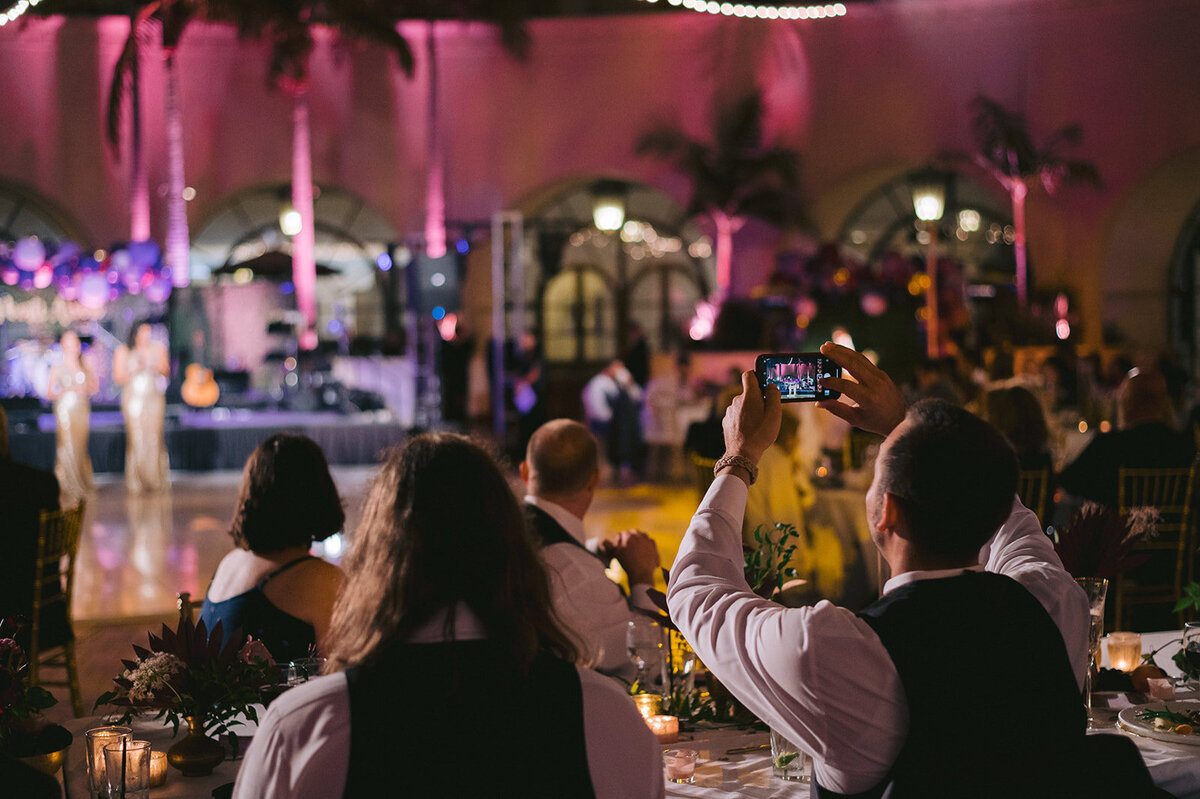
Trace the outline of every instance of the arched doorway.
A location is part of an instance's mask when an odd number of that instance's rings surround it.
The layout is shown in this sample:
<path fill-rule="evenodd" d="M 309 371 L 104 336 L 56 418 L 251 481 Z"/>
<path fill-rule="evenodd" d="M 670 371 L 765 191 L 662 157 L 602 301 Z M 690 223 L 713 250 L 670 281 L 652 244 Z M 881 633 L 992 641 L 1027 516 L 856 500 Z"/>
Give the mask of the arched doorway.
<path fill-rule="evenodd" d="M 291 238 L 285 231 L 290 203 L 290 184 L 282 183 L 243 189 L 220 203 L 191 240 L 192 280 L 220 312 L 206 335 L 211 341 L 209 359 L 222 367 L 244 369 L 253 366 L 278 344 L 267 331 L 268 323 L 277 321 L 296 305 L 290 275 Z M 336 186 L 314 186 L 315 251 L 318 268 L 317 295 L 317 329 L 326 346 L 344 348 L 352 336 L 381 337 L 384 332 L 383 285 L 380 266 L 391 242 L 396 241 L 395 229 L 360 196 Z M 180 318 L 179 335 L 182 339 L 195 329 L 194 321 Z M 248 330 L 244 323 L 247 318 L 262 319 L 261 330 Z M 256 265 L 282 264 L 273 278 Z M 240 264 L 255 264 L 255 270 L 238 270 Z M 194 303 L 180 316 L 194 316 Z"/>
<path fill-rule="evenodd" d="M 685 221 L 683 211 L 668 195 L 650 186 L 628 181 L 604 181 L 604 190 L 621 198 L 623 219 L 615 231 L 600 230 L 594 225 L 593 213 L 598 195 L 596 180 L 572 182 L 526 217 L 526 231 L 535 262 L 526 283 L 530 325 L 541 341 L 549 385 L 547 410 L 552 415 L 578 416 L 581 386 L 609 360 L 622 355 L 635 329 L 642 332 L 651 353 L 671 351 L 680 345 L 697 302 L 709 293 L 714 281 L 710 242 L 695 225 Z"/>
<path fill-rule="evenodd" d="M 964 173 L 924 168 L 903 173 L 881 185 L 864 197 L 845 219 L 837 236 L 838 254 L 852 269 L 865 277 L 857 286 L 863 294 L 879 289 L 881 297 L 892 283 L 904 287 L 909 275 L 919 280 L 906 283 L 909 303 L 892 305 L 907 308 L 915 302 L 918 320 L 925 311 L 920 280 L 927 271 L 932 231 L 939 280 L 938 303 L 942 326 L 957 343 L 975 349 L 1003 341 L 1007 334 L 995 326 L 996 320 L 1015 319 L 1015 262 L 1013 250 L 1015 231 L 1001 197 Z M 912 365 L 909 360 L 925 347 L 911 314 L 869 313 L 864 309 L 858 324 L 846 319 L 854 328 L 874 330 L 881 355 L 888 356 L 889 367 L 903 375 Z M 914 206 L 914 193 L 932 188 L 942 195 L 943 205 L 940 218 L 930 223 L 919 219 Z"/>
<path fill-rule="evenodd" d="M 1189 214 L 1182 228 L 1171 257 L 1168 302 L 1168 319 L 1170 343 L 1182 363 L 1186 365 L 1191 376 L 1200 375 L 1200 269 L 1200 201 Z"/>

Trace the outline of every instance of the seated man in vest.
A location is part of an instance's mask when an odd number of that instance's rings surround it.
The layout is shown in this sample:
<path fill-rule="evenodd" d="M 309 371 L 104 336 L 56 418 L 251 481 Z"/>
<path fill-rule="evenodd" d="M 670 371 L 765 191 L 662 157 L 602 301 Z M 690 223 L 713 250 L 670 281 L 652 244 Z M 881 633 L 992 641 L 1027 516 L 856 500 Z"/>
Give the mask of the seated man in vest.
<path fill-rule="evenodd" d="M 779 393 L 770 387 L 764 400 L 752 372 L 743 375 L 744 390 L 725 417 L 726 453 L 716 465 L 718 475 L 692 521 L 673 567 L 668 601 L 673 618 L 706 665 L 749 709 L 814 755 L 814 796 L 918 796 L 1056 796 L 1073 795 L 1085 742 L 1080 686 L 1086 654 L 1087 606 L 1082 593 L 1065 573 L 1032 514 L 1016 501 L 1016 456 L 994 428 L 963 410 L 934 399 L 907 410 L 893 382 L 858 353 L 828 343 L 821 349 L 858 380 L 824 380 L 858 405 L 823 401 L 822 406 L 861 428 L 885 434 L 866 504 L 874 542 L 892 570 L 882 599 L 858 615 L 824 601 L 812 607 L 789 609 L 754 596 L 743 579 L 740 526 L 748 486 L 754 479 L 759 457 L 775 438 L 781 412 Z M 1143 788 L 1150 782 L 1134 750 L 1131 755 Z"/>
<path fill-rule="evenodd" d="M 623 531 L 620 536 L 601 542 L 598 553 L 587 548 L 583 519 L 593 499 L 600 480 L 597 442 L 584 425 L 568 419 L 555 419 L 541 426 L 531 437 L 519 472 L 528 492 L 524 499 L 527 517 L 549 574 L 553 609 L 597 670 L 632 679 L 635 670 L 626 653 L 626 625 L 635 612 L 619 588 L 605 573 L 606 565 L 614 556 L 627 574 L 633 606 L 657 613 L 657 608 L 647 595 L 660 562 L 656 545 L 646 533 L 637 530 Z"/>

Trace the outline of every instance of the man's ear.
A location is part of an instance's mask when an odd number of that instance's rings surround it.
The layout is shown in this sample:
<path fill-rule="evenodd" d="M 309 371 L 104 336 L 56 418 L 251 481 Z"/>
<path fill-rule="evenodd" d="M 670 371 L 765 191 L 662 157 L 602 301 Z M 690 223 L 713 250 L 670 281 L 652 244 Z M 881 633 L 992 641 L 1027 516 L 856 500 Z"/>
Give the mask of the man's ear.
<path fill-rule="evenodd" d="M 879 528 L 907 539 L 908 533 L 907 519 L 902 505 L 895 495 L 885 492 Z"/>
<path fill-rule="evenodd" d="M 520 478 L 525 485 L 528 486 L 530 481 L 530 469 L 527 460 L 522 460 L 519 465 L 519 474 Z"/>
<path fill-rule="evenodd" d="M 594 471 L 589 479 L 586 489 L 594 493 L 598 488 L 600 481 L 600 472 L 598 468 L 596 471 Z"/>

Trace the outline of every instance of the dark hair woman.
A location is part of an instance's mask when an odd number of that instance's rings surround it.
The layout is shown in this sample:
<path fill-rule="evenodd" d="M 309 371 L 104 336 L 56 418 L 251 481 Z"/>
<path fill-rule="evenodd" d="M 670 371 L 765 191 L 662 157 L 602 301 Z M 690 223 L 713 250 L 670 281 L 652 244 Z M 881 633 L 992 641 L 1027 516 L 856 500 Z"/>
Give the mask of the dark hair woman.
<path fill-rule="evenodd" d="M 315 647 L 325 652 L 333 606 L 343 577 L 339 568 L 310 554 L 311 545 L 340 531 L 345 520 L 342 505 L 322 451 L 313 440 L 294 434 L 275 434 L 260 444 L 247 460 L 230 531 L 237 547 L 219 563 L 204 601 L 201 618 L 210 629 L 220 620 L 227 639 L 237 627 L 245 634 L 261 640 L 276 661 L 288 661 L 309 656 Z"/>
<path fill-rule="evenodd" d="M 618 683 L 575 665 L 576 650 L 552 614 L 547 577 L 529 537 L 521 510 L 503 474 L 487 452 L 463 436 L 437 434 L 418 436 L 389 456 L 370 492 L 346 565 L 347 581 L 335 608 L 326 676 L 289 691 L 272 703 L 236 783 L 235 797 L 371 797 L 401 793 L 420 796 L 655 797 L 664 795 L 661 759 L 653 737 Z"/>

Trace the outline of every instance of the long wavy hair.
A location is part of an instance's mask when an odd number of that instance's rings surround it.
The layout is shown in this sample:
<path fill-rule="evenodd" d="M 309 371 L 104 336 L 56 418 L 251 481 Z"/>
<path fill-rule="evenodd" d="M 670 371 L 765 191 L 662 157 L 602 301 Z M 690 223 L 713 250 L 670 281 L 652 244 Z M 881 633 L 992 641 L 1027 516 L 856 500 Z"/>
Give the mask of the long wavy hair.
<path fill-rule="evenodd" d="M 491 455 L 467 437 L 449 434 L 428 434 L 415 437 L 389 454 L 369 493 L 362 520 L 343 566 L 348 578 L 333 609 L 328 671 L 338 671 L 369 661 L 385 644 L 404 640 L 444 611 L 447 638 L 453 630 L 456 604 L 463 603 L 479 618 L 489 638 L 506 646 L 510 665 L 523 675 L 541 650 L 575 663 L 579 652 L 553 614 L 548 578 L 533 545 L 524 516 L 511 489 Z"/>

